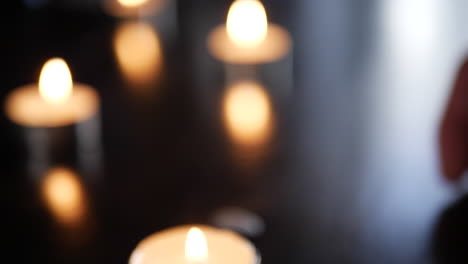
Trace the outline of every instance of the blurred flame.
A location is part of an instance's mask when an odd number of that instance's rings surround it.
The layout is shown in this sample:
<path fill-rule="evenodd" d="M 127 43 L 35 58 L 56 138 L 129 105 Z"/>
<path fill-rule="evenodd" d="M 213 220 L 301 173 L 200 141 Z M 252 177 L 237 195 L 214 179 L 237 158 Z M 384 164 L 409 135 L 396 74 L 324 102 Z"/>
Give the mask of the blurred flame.
<path fill-rule="evenodd" d="M 73 83 L 71 75 L 69 68 L 67 64 L 63 59 L 59 58 L 52 58 L 47 61 L 44 65 L 41 71 L 39 81 L 39 91 L 41 96 L 47 101 L 52 103 L 59 104 L 66 102 L 72 93 Z"/>
<path fill-rule="evenodd" d="M 140 6 L 146 3 L 148 1 L 146 0 L 118 0 L 118 1 L 122 6 L 129 7 L 135 7 Z"/>
<path fill-rule="evenodd" d="M 142 22 L 128 22 L 120 26 L 116 32 L 114 40 L 114 49 L 118 63 L 125 77 L 134 85 L 146 85 L 154 81 L 160 71 L 162 60 L 162 54 L 160 41 L 156 32 L 149 24 Z"/>
<path fill-rule="evenodd" d="M 185 256 L 188 261 L 193 262 L 201 261 L 205 260 L 208 256 L 208 250 L 206 238 L 203 232 L 199 228 L 193 227 L 188 231 L 185 243 Z"/>
<path fill-rule="evenodd" d="M 229 38 L 235 43 L 244 46 L 253 45 L 261 43 L 266 37 L 268 29 L 268 23 L 265 9 L 262 3 L 257 0 L 236 0 L 231 6 L 228 13 L 226 26 Z"/>
<path fill-rule="evenodd" d="M 55 168 L 48 172 L 42 184 L 42 193 L 48 207 L 52 214 L 56 217 L 59 222 L 69 225 L 74 225 L 80 223 L 86 213 L 84 192 L 81 183 L 80 183 L 76 174 L 70 170 L 65 168 Z"/>
<path fill-rule="evenodd" d="M 272 131 L 272 111 L 269 97 L 261 85 L 252 81 L 240 81 L 230 86 L 226 92 L 223 102 L 223 110 L 224 120 L 228 131 L 233 139 L 238 143 L 250 145 L 263 144 L 269 139 Z"/>

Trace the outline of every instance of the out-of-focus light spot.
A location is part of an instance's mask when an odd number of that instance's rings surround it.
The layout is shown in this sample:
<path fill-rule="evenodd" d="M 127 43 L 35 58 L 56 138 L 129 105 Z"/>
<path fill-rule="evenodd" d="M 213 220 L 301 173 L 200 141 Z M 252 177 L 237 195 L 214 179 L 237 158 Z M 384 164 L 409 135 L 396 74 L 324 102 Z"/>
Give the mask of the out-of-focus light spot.
<path fill-rule="evenodd" d="M 268 32 L 268 23 L 265 9 L 262 3 L 257 0 L 236 0 L 231 6 L 227 18 L 227 23 L 226 25 L 229 38 L 238 45 L 245 46 L 254 45 L 260 43 L 265 39 Z"/>
<path fill-rule="evenodd" d="M 158 76 L 161 70 L 162 60 L 162 53 L 161 44 L 157 32 L 149 24 L 142 22 L 130 22 L 120 25 L 116 32 L 114 40 L 114 49 L 119 66 L 126 79 L 132 84 L 138 86 L 145 86 L 154 82 Z"/>
<path fill-rule="evenodd" d="M 42 194 L 47 206 L 52 214 L 59 223 L 72 226 L 79 224 L 85 216 L 86 212 L 86 207 L 83 187 L 82 186 L 76 174 L 70 170 L 65 168 L 55 168 L 48 172 L 42 183 Z"/>
<path fill-rule="evenodd" d="M 208 250 L 206 238 L 203 232 L 198 227 L 194 227 L 189 229 L 186 239 L 185 244 L 185 256 L 186 260 L 190 263 L 198 263 L 202 262 L 207 259 L 208 255 Z"/>
<path fill-rule="evenodd" d="M 229 134 L 236 143 L 250 145 L 263 144 L 269 140 L 272 130 L 272 111 L 269 97 L 261 85 L 252 81 L 242 81 L 232 84 L 227 90 L 223 102 L 223 113 L 225 125 Z"/>
<path fill-rule="evenodd" d="M 399 50 L 406 49 L 411 53 L 415 52 L 419 53 L 427 51 L 428 47 L 432 47 L 441 25 L 441 8 L 438 0 L 413 0 L 409 1 L 403 0 L 394 0 L 392 1 L 384 1 L 382 9 L 385 26 L 390 38 L 389 44 L 396 46 Z"/>
<path fill-rule="evenodd" d="M 45 63 L 43 67 L 40 75 L 39 84 L 39 91 L 42 97 L 49 102 L 58 104 L 66 102 L 72 93 L 73 83 L 70 71 L 67 64 L 63 59 L 59 58 L 52 58 Z"/>
<path fill-rule="evenodd" d="M 146 0 L 118 0 L 119 3 L 124 6 L 129 7 L 135 7 L 140 6 L 148 1 Z"/>

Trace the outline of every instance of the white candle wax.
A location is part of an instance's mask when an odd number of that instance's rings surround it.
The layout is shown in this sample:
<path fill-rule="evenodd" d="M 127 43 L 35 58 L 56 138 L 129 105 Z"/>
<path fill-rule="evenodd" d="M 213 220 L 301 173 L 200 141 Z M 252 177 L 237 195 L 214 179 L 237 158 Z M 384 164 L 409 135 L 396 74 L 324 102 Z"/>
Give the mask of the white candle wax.
<path fill-rule="evenodd" d="M 239 235 L 231 231 L 219 229 L 207 226 L 196 226 L 195 230 L 190 226 L 181 226 L 168 229 L 154 234 L 146 238 L 140 242 L 130 257 L 129 264 L 198 264 L 256 264 L 260 263 L 260 257 L 258 256 L 254 247 L 251 243 Z"/>

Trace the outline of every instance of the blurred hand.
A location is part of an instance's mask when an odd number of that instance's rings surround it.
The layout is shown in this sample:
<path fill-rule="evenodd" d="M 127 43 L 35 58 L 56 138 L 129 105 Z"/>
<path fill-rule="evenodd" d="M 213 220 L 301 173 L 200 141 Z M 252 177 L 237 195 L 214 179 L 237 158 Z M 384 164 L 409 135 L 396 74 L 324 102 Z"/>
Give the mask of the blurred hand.
<path fill-rule="evenodd" d="M 458 180 L 463 174 L 468 167 L 468 60 L 464 62 L 464 63 L 459 72 L 452 92 L 447 105 L 440 129 L 440 151 L 443 175 L 450 180 Z"/>

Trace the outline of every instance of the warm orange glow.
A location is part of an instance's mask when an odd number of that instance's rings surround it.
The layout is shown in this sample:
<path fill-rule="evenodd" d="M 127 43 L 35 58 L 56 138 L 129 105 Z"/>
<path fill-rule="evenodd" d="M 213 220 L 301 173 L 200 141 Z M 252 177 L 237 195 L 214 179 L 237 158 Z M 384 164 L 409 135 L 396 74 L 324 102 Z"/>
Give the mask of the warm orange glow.
<path fill-rule="evenodd" d="M 80 222 L 85 214 L 85 203 L 84 192 L 81 184 L 78 179 L 78 176 L 70 170 L 65 168 L 56 168 L 48 172 L 42 183 L 42 193 L 48 207 L 51 212 L 59 222 L 72 225 Z"/>
<path fill-rule="evenodd" d="M 130 22 L 121 25 L 116 32 L 114 40 L 114 49 L 118 63 L 125 77 L 134 85 L 146 85 L 155 80 L 161 69 L 162 59 L 162 54 L 160 41 L 158 36 L 154 29 L 149 24 L 141 22 Z"/>
<path fill-rule="evenodd" d="M 146 0 L 118 0 L 118 1 L 122 6 L 129 7 L 135 7 L 140 6 L 146 3 L 148 1 Z"/>
<path fill-rule="evenodd" d="M 70 71 L 67 64 L 63 59 L 59 58 L 52 58 L 46 62 L 42 68 L 39 80 L 39 91 L 42 97 L 47 101 L 52 103 L 59 104 L 66 102 L 72 93 L 73 83 Z"/>
<path fill-rule="evenodd" d="M 252 81 L 241 81 L 230 86 L 226 92 L 223 103 L 224 120 L 228 131 L 231 136 L 237 143 L 246 144 L 261 144 L 268 140 L 270 136 L 272 128 L 272 111 L 269 97 L 261 85 Z"/>
<path fill-rule="evenodd" d="M 206 238 L 203 232 L 200 228 L 193 227 L 188 231 L 185 243 L 185 256 L 188 261 L 193 262 L 199 262 L 205 260 L 208 256 L 208 250 Z"/>
<path fill-rule="evenodd" d="M 262 3 L 258 0 L 236 0 L 231 6 L 227 18 L 226 28 L 229 38 L 238 45 L 245 46 L 251 46 L 263 42 L 266 37 L 268 30 L 268 23 L 265 9 Z"/>

